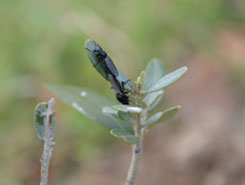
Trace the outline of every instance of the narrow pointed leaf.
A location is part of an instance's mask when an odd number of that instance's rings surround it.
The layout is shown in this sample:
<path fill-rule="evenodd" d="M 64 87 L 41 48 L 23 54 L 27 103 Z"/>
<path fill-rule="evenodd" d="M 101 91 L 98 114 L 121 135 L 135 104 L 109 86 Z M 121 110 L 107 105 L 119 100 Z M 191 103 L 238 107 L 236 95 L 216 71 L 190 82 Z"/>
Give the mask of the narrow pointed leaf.
<path fill-rule="evenodd" d="M 148 64 L 146 68 L 145 77 L 145 82 L 143 86 L 144 91 L 145 90 L 149 89 L 152 85 L 154 83 L 159 80 L 159 79 L 165 75 L 165 71 L 164 69 L 163 62 L 159 59 L 152 59 Z"/>
<path fill-rule="evenodd" d="M 168 74 L 164 76 L 159 80 L 152 85 L 149 89 L 147 89 L 146 93 L 150 93 L 166 87 L 177 81 L 179 79 L 187 72 L 187 67 L 182 67 L 178 69 L 173 72 Z"/>
<path fill-rule="evenodd" d="M 122 139 L 127 143 L 132 144 L 139 142 L 139 138 L 138 136 L 134 136 L 134 135 L 130 133 L 120 129 L 113 129 L 109 132 L 114 136 Z"/>
<path fill-rule="evenodd" d="M 64 85 L 46 85 L 46 87 L 56 95 L 60 100 L 76 109 L 77 110 L 84 115 L 100 124 L 105 127 L 109 129 L 119 128 L 123 130 L 125 130 L 131 133 L 134 133 L 131 123 L 126 121 L 117 119 L 113 117 L 105 115 L 102 110 L 103 110 L 103 107 L 107 106 L 111 106 L 113 103 L 104 97 L 99 95 L 97 93 L 87 89 Z"/>
<path fill-rule="evenodd" d="M 36 107 L 34 111 L 34 125 L 36 133 L 39 139 L 43 142 L 45 141 L 45 134 L 47 121 L 47 117 L 48 103 L 46 102 L 42 102 L 44 103 L 39 103 Z M 50 135 L 50 139 L 53 140 L 55 136 L 55 129 L 56 131 L 55 122 L 55 117 L 54 115 L 50 115 L 53 117 L 51 118 L 52 120 L 49 135 Z"/>
<path fill-rule="evenodd" d="M 129 106 L 125 105 L 113 105 L 112 108 L 113 108 L 120 111 L 125 112 L 137 113 L 141 113 L 142 112 L 142 108 L 138 107 Z"/>

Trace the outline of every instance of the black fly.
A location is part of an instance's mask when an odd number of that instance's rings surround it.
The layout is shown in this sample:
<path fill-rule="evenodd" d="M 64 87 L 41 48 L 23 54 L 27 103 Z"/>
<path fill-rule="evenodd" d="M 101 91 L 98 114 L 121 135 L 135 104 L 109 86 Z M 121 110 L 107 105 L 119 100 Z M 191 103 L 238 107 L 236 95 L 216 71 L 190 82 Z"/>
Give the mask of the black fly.
<path fill-rule="evenodd" d="M 109 74 L 108 78 L 116 95 L 117 100 L 123 104 L 128 105 L 129 103 L 129 99 L 127 95 L 128 93 L 129 92 L 125 91 L 124 84 L 123 82 L 120 86 L 120 84 L 113 75 Z"/>
<path fill-rule="evenodd" d="M 105 66 L 109 73 L 116 77 L 117 75 L 118 77 L 118 71 L 116 67 L 111 59 L 103 49 L 99 47 L 100 48 L 93 51 L 94 53 L 98 58 L 100 62 L 103 62 L 101 63 Z"/>
<path fill-rule="evenodd" d="M 108 81 L 110 81 L 112 88 L 114 91 L 116 95 L 117 100 L 123 104 L 128 105 L 129 103 L 128 91 L 125 88 L 125 86 L 130 79 L 129 79 L 126 81 L 122 81 L 120 82 L 117 78 L 119 74 L 119 73 L 116 67 L 111 59 L 103 49 L 97 44 L 96 43 L 97 48 L 93 50 L 89 50 L 87 47 L 86 49 L 96 55 L 96 57 L 98 61 L 95 65 L 94 63 L 94 67 L 97 68 L 97 66 L 100 62 L 104 67 L 105 73 Z"/>

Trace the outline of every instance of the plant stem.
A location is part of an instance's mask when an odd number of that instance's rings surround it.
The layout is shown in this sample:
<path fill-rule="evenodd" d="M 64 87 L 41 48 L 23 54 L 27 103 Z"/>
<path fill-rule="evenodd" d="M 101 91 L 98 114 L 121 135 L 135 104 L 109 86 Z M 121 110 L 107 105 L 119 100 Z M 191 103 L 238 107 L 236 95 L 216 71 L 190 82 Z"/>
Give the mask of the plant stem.
<path fill-rule="evenodd" d="M 56 144 L 50 139 L 50 132 L 53 115 L 55 113 L 53 109 L 53 106 L 55 101 L 52 97 L 49 102 L 48 104 L 48 108 L 46 116 L 46 121 L 45 138 L 44 147 L 42 156 L 40 160 L 41 164 L 41 170 L 40 185 L 48 185 L 48 174 L 50 161 L 52 157 L 53 146 Z"/>
<path fill-rule="evenodd" d="M 136 174 L 139 162 L 139 160 L 141 156 L 143 149 L 143 135 L 144 133 L 143 128 L 141 129 L 140 119 L 140 115 L 138 113 L 137 116 L 135 124 L 135 135 L 140 137 L 140 141 L 137 143 L 133 145 L 132 156 L 131 163 L 128 172 L 127 176 L 126 183 L 125 185 L 134 185 Z"/>

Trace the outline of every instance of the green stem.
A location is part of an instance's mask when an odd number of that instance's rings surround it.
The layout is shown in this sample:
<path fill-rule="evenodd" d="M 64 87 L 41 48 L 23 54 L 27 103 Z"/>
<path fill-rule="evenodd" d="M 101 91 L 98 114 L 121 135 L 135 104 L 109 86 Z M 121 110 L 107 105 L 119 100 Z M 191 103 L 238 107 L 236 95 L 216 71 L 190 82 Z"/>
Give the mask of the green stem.
<path fill-rule="evenodd" d="M 138 113 L 137 116 L 135 124 L 135 135 L 140 137 L 140 141 L 137 143 L 133 145 L 132 156 L 131 162 L 130 165 L 127 176 L 126 183 L 125 185 L 134 185 L 136 174 L 139 162 L 139 160 L 141 156 L 143 149 L 143 132 L 144 134 L 143 128 L 141 129 L 140 119 L 140 115 Z"/>

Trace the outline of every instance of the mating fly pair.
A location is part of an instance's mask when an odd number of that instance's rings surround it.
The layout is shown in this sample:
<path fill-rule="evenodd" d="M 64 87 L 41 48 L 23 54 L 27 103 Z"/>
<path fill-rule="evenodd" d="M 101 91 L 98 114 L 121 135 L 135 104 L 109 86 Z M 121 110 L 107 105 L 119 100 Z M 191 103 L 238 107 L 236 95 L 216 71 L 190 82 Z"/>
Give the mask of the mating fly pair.
<path fill-rule="evenodd" d="M 107 54 L 95 41 L 89 40 L 86 43 L 86 48 L 88 55 L 89 58 L 93 65 L 96 69 L 104 78 L 110 82 L 114 91 L 116 95 L 117 100 L 123 104 L 128 105 L 129 103 L 129 99 L 128 94 L 132 89 L 132 83 L 130 79 L 121 71 L 116 67 L 111 59 Z"/>

